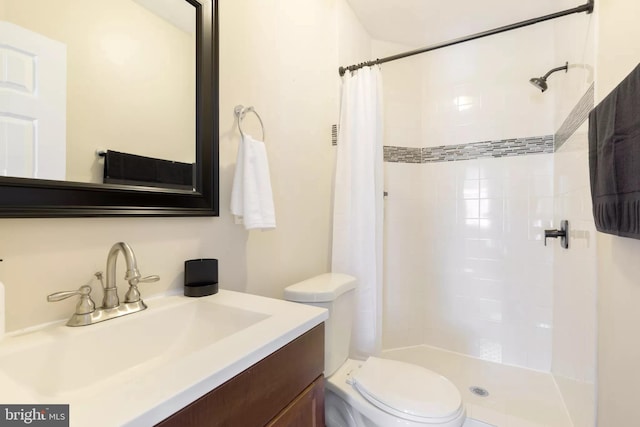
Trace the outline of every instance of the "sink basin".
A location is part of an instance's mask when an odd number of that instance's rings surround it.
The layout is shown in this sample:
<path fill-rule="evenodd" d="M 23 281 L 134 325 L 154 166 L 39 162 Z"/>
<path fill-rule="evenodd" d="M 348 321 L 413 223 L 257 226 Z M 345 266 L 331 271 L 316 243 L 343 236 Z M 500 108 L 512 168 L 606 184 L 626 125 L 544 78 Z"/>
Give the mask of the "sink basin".
<path fill-rule="evenodd" d="M 0 342 L 0 400 L 4 403 L 67 403 L 71 405 L 71 425 L 148 425 L 158 422 L 268 355 L 324 320 L 327 313 L 314 307 L 229 291 L 220 291 L 217 295 L 201 298 L 189 298 L 176 295 L 147 300 L 148 310 L 86 327 L 72 328 L 59 324 L 50 325 L 25 334 L 10 335 Z M 95 414 L 107 414 L 98 421 Z"/>
<path fill-rule="evenodd" d="M 111 380 L 117 375 L 128 376 L 130 371 L 142 372 L 151 370 L 196 351 L 269 317 L 267 314 L 227 306 L 204 300 L 195 300 L 190 304 L 188 299 L 175 296 L 160 301 L 156 306 L 126 318 L 117 319 L 75 330 L 59 327 L 41 331 L 43 339 L 33 341 L 31 336 L 26 341 L 32 341 L 21 348 L 0 355 L 0 371 L 13 380 L 44 396 L 54 396 L 79 391 L 90 386 L 95 389 L 102 381 Z"/>

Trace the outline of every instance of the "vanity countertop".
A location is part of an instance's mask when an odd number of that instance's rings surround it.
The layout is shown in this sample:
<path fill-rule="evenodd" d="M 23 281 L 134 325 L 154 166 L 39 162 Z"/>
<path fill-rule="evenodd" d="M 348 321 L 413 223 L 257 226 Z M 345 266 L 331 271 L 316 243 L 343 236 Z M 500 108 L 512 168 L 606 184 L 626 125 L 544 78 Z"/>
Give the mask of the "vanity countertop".
<path fill-rule="evenodd" d="M 327 319 L 327 311 L 316 307 L 220 289 L 216 295 L 198 298 L 170 295 L 147 300 L 148 310 L 89 326 L 72 328 L 60 322 L 25 333 L 8 334 L 0 344 L 0 403 L 5 404 L 70 404 L 70 425 L 77 427 L 149 426 L 159 422 L 256 363 Z"/>

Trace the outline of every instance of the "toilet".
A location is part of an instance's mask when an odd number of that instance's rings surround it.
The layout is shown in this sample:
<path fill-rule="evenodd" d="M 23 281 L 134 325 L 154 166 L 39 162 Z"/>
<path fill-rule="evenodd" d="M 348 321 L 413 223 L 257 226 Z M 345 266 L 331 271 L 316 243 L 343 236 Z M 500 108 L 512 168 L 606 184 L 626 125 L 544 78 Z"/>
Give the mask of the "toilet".
<path fill-rule="evenodd" d="M 425 368 L 407 363 L 370 356 L 365 362 L 348 358 L 351 330 L 354 290 L 356 286 L 356 279 L 346 274 L 326 273 L 287 287 L 284 294 L 286 300 L 327 308 L 330 316 L 325 322 L 325 422 L 328 427 L 391 427 L 395 426 L 414 427 L 436 426 L 441 427 L 462 427 L 466 418 L 466 413 L 459 390 L 446 378 Z"/>

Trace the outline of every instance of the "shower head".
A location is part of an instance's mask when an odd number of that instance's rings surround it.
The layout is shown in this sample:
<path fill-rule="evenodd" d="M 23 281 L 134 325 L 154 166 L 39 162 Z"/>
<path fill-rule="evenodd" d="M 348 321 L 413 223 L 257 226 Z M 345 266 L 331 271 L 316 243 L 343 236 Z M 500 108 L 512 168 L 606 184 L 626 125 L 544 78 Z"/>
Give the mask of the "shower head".
<path fill-rule="evenodd" d="M 530 79 L 529 82 L 543 92 L 547 91 L 548 86 L 545 78 L 543 77 L 536 77 Z"/>
<path fill-rule="evenodd" d="M 530 79 L 529 82 L 537 88 L 541 90 L 541 92 L 545 92 L 548 88 L 547 82 L 547 78 L 553 73 L 558 71 L 565 70 L 565 72 L 568 72 L 568 61 L 564 66 L 555 68 L 551 70 L 541 77 L 535 77 Z"/>

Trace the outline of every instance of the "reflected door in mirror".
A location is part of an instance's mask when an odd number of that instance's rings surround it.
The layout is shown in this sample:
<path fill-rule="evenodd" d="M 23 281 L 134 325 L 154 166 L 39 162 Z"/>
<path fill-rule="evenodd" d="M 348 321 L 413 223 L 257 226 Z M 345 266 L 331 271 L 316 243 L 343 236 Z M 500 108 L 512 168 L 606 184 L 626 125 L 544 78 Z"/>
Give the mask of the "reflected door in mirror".
<path fill-rule="evenodd" d="M 66 49 L 64 45 L 41 35 L 7 22 L 0 22 L 0 32 L 3 42 L 0 46 L 0 175 L 9 176 L 58 180 L 65 180 L 66 148 Z"/>
<path fill-rule="evenodd" d="M 6 150 L 0 163 L 4 176 L 23 177 L 84 183 L 104 183 L 104 159 L 95 153 L 99 150 L 110 150 L 172 162 L 196 164 L 196 18 L 196 7 L 188 0 L 0 0 L 0 32 L 3 66 L 11 65 L 0 86 L 0 117 Z M 49 59 L 59 76 L 43 66 L 44 58 Z M 51 126 L 44 112 L 52 114 L 57 124 Z M 43 102 L 41 98 L 45 93 L 59 98 Z M 16 39 L 18 43 L 5 45 L 5 40 Z"/>

